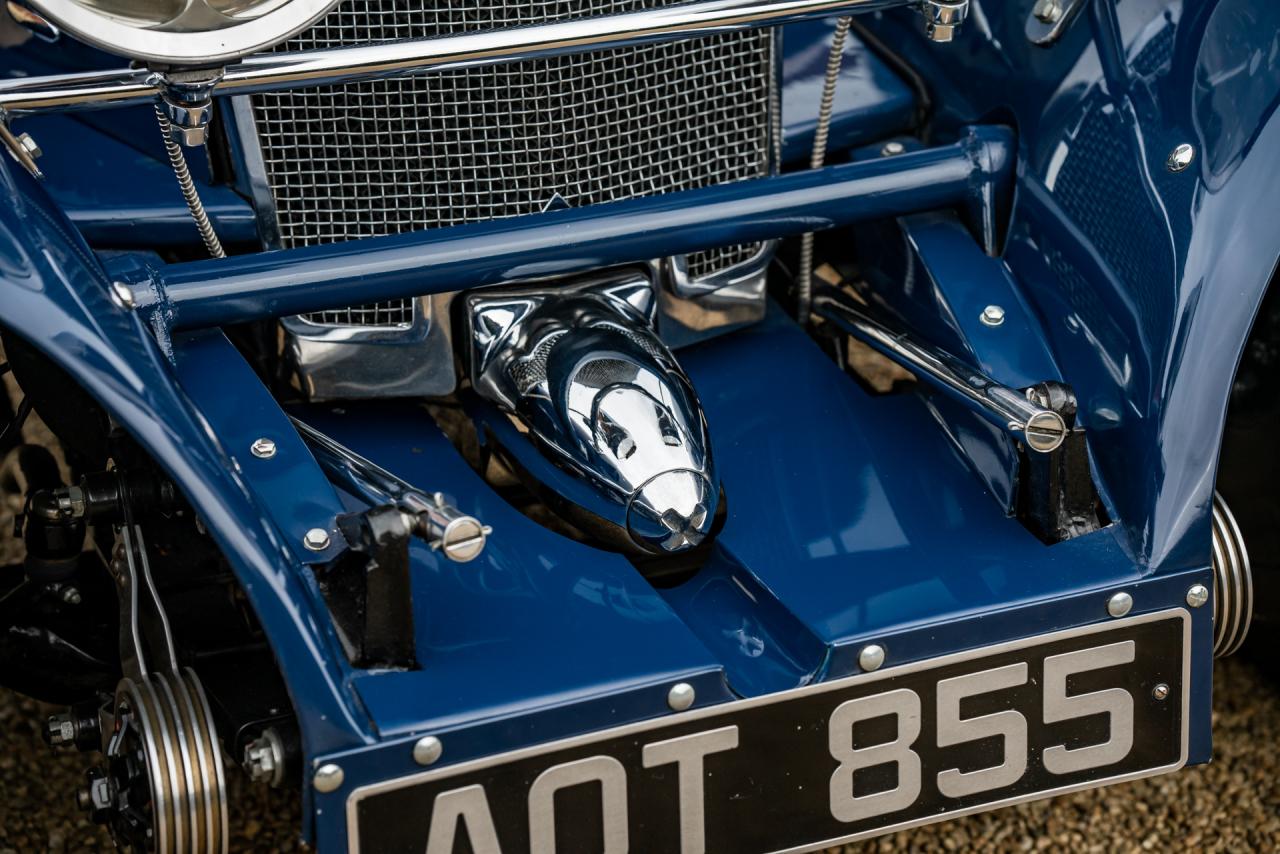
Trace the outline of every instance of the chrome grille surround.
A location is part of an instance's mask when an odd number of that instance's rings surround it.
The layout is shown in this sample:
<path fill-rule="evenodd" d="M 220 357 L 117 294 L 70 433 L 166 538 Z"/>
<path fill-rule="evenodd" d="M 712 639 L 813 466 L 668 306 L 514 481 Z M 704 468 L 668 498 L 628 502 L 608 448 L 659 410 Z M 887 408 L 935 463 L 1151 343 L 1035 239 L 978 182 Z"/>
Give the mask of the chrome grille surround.
<path fill-rule="evenodd" d="M 562 205 L 582 206 L 760 177 L 770 170 L 770 91 L 773 81 L 772 31 L 752 30 L 706 38 L 347 85 L 255 95 L 254 120 L 283 247 L 306 246 L 539 212 Z M 455 34 L 675 5 L 678 0 L 558 0 L 495 2 L 349 0 L 310 29 L 279 46 L 285 51 Z M 308 315 L 313 324 L 397 327 L 413 323 L 412 299 Z M 753 245 L 712 250 L 688 258 L 690 278 L 709 277 L 759 256 L 760 247 Z"/>

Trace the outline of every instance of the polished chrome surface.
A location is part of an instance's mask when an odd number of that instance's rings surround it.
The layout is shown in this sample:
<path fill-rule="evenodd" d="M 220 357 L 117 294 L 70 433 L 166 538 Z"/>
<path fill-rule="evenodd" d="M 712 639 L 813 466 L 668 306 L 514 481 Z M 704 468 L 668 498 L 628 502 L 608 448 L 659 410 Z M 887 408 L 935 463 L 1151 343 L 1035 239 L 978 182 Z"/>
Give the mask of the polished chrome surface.
<path fill-rule="evenodd" d="M 657 329 L 663 342 L 673 350 L 761 321 L 766 315 L 768 268 L 773 257 L 776 241 L 761 243 L 754 257 L 732 267 L 694 279 L 688 270 L 692 259 L 705 257 L 706 253 L 673 256 L 650 263 L 651 280 L 659 284 Z"/>
<path fill-rule="evenodd" d="M 913 340 L 904 332 L 891 330 L 868 314 L 866 310 L 844 294 L 828 291 L 815 300 L 814 312 L 906 368 L 918 377 L 966 404 L 975 412 L 1025 442 L 1032 451 L 1046 453 L 1057 449 L 1065 439 L 1068 431 L 1061 415 L 1029 401 L 1025 394 L 1002 385 L 945 351 Z"/>
<path fill-rule="evenodd" d="M 57 26 L 31 8 L 27 0 L 6 0 L 5 7 L 5 13 L 17 24 L 36 37 L 48 43 L 55 43 L 60 37 L 61 33 Z"/>
<path fill-rule="evenodd" d="M 1215 491 L 1212 512 L 1212 562 L 1214 573 L 1214 654 L 1219 657 L 1230 655 L 1237 651 L 1243 643 L 1251 626 L 1254 596 L 1251 563 L 1244 539 L 1233 515 L 1220 494 Z M 1190 590 L 1187 598 L 1190 605 L 1192 597 Z"/>
<path fill-rule="evenodd" d="M 532 58 L 578 54 L 600 49 L 712 36 L 744 29 L 773 26 L 840 13 L 856 14 L 919 4 L 920 0 L 706 0 L 667 8 L 604 17 L 438 38 L 295 53 L 257 55 L 229 67 L 215 89 L 217 95 L 251 94 L 295 88 L 385 79 L 438 70 L 507 63 Z M 162 79 L 148 69 L 123 69 L 0 81 L 0 113 L 15 115 L 34 112 L 105 108 L 145 103 L 161 94 Z"/>
<path fill-rule="evenodd" d="M 312 400 L 353 399 L 380 397 L 438 397 L 452 393 L 457 385 L 448 317 L 452 294 L 395 300 L 286 318 L 281 322 L 286 332 L 285 357 L 303 392 Z"/>
<path fill-rule="evenodd" d="M 418 765 L 429 766 L 439 760 L 443 753 L 443 745 L 439 738 L 432 736 L 424 736 L 415 742 L 412 752 L 413 759 Z"/>
<path fill-rule="evenodd" d="M 307 531 L 304 536 L 304 544 L 307 549 L 312 551 L 319 552 L 323 551 L 328 548 L 331 539 L 327 531 L 321 528 L 312 528 Z"/>
<path fill-rule="evenodd" d="M 1197 608 L 1201 607 L 1209 601 L 1210 595 L 1209 590 L 1204 584 L 1194 584 L 1188 589 L 1185 600 L 1188 605 L 1193 608 Z"/>
<path fill-rule="evenodd" d="M 334 763 L 326 763 L 316 770 L 313 779 L 313 786 L 320 793 L 331 793 L 341 787 L 345 778 L 345 773 L 341 767 Z"/>
<path fill-rule="evenodd" d="M 329 478 L 354 494 L 376 503 L 395 505 L 404 516 L 408 530 L 452 561 L 465 562 L 472 560 L 482 552 L 493 529 L 449 504 L 441 493 L 425 493 L 295 418 L 294 425 Z"/>
<path fill-rule="evenodd" d="M 1170 154 L 1167 160 L 1167 166 L 1168 170 L 1175 173 L 1183 171 L 1189 167 L 1194 160 L 1196 152 L 1195 148 L 1191 144 L 1183 143 L 1176 146 Z"/>
<path fill-rule="evenodd" d="M 1114 594 L 1107 600 L 1107 612 L 1111 617 L 1116 618 L 1126 616 L 1131 610 L 1133 606 L 1133 600 L 1131 594 L 1122 591 Z"/>
<path fill-rule="evenodd" d="M 858 661 L 860 669 L 867 672 L 872 672 L 878 670 L 884 663 L 886 656 L 884 648 L 880 645 L 872 644 L 864 647 L 859 651 Z"/>
<path fill-rule="evenodd" d="M 327 11 L 338 0 L 137 0 L 27 0 L 29 4 L 84 42 L 129 58 L 184 64 L 221 62 L 243 56 L 278 42 Z"/>
<path fill-rule="evenodd" d="M 540 485 L 557 493 L 577 512 L 588 514 L 596 529 L 607 524 L 613 544 L 637 553 L 674 554 L 700 545 L 712 530 L 720 489 L 714 470 L 705 419 L 688 378 L 650 327 L 656 310 L 651 283 L 641 276 L 620 281 L 551 291 L 520 289 L 496 293 L 483 291 L 466 296 L 466 316 L 470 324 L 471 382 L 479 395 L 519 421 L 527 432 L 521 438 L 553 465 L 544 471 L 567 471 L 574 481 L 569 488 L 546 481 Z M 519 461 L 525 448 L 507 448 Z M 591 496 L 580 495 L 585 484 Z"/>
<path fill-rule="evenodd" d="M 696 698 L 696 690 L 688 683 L 683 682 L 675 684 L 669 691 L 667 699 L 669 708 L 675 711 L 685 711 L 692 706 Z"/>
<path fill-rule="evenodd" d="M 926 34 L 931 40 L 940 43 L 947 43 L 952 41 L 958 28 L 967 17 L 969 9 L 969 0 L 922 0 L 921 8 L 925 18 Z"/>
<path fill-rule="evenodd" d="M 1003 325 L 1005 318 L 1005 311 L 1001 306 L 995 305 L 988 305 L 983 310 L 980 316 L 980 320 L 984 325 L 995 328 Z"/>

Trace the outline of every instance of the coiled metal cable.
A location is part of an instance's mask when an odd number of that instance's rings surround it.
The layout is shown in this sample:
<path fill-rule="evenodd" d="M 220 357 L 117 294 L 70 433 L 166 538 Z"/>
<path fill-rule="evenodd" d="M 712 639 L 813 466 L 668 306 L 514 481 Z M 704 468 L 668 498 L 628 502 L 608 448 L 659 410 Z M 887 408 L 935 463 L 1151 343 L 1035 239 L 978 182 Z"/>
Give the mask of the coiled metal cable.
<path fill-rule="evenodd" d="M 211 224 L 189 171 L 185 156 L 180 145 L 171 137 L 171 123 L 161 104 L 155 104 L 155 112 L 169 160 L 188 208 L 208 252 L 215 258 L 226 258 L 225 252 Z"/>
<path fill-rule="evenodd" d="M 810 168 L 817 169 L 824 166 L 835 94 L 842 63 L 844 47 L 852 20 L 848 15 L 837 20 L 827 64 L 810 162 Z M 802 235 L 797 284 L 797 319 L 802 324 L 807 324 L 812 301 L 812 290 L 814 234 L 810 232 Z"/>

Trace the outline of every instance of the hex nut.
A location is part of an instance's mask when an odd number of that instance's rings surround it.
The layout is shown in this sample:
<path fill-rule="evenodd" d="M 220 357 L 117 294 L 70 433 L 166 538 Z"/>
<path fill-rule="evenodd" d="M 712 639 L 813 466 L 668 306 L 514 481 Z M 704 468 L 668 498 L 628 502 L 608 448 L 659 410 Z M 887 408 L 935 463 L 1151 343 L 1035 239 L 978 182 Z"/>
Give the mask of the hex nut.
<path fill-rule="evenodd" d="M 318 552 L 323 551 L 329 547 L 330 543 L 330 538 L 328 532 L 321 528 L 312 528 L 305 533 L 304 538 L 304 545 L 309 550 Z"/>
<path fill-rule="evenodd" d="M 259 437 L 251 444 L 251 451 L 254 456 L 261 459 L 271 459 L 277 454 L 277 444 L 272 440 L 265 437 Z"/>
<path fill-rule="evenodd" d="M 1005 320 L 1006 312 L 1000 305 L 988 305 L 983 310 L 980 316 L 981 323 L 989 327 L 998 327 L 1002 325 Z"/>

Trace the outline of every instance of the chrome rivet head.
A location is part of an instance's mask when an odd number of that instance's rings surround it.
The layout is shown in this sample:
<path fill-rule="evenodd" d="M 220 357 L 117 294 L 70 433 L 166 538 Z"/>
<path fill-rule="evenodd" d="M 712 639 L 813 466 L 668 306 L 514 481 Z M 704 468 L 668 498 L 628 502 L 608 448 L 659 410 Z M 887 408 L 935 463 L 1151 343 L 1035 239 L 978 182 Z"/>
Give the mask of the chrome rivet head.
<path fill-rule="evenodd" d="M 251 446 L 251 451 L 254 456 L 261 459 L 271 459 L 276 455 L 277 449 L 276 443 L 268 438 L 262 437 L 255 440 Z"/>
<path fill-rule="evenodd" d="M 113 281 L 111 284 L 111 291 L 114 301 L 122 308 L 127 309 L 131 309 L 135 307 L 135 300 L 132 291 L 128 285 L 119 281 Z"/>
<path fill-rule="evenodd" d="M 413 758 L 416 763 L 423 766 L 430 766 L 440 759 L 443 751 L 443 745 L 439 738 L 432 736 L 424 736 L 414 744 L 412 752 Z"/>
<path fill-rule="evenodd" d="M 1168 157 L 1166 164 L 1169 171 L 1175 173 L 1181 172 L 1188 168 L 1195 159 L 1196 151 L 1194 147 L 1187 143 L 1182 143 L 1175 147 Z"/>
<path fill-rule="evenodd" d="M 1164 700 L 1170 695 L 1170 689 L 1168 685 L 1164 683 L 1160 683 L 1155 686 L 1152 691 L 1153 698 L 1160 701 Z"/>
<path fill-rule="evenodd" d="M 859 651 L 858 661 L 859 667 L 865 672 L 871 672 L 879 669 L 883 664 L 885 660 L 885 651 L 883 647 L 879 645 L 872 644 L 864 647 Z"/>
<path fill-rule="evenodd" d="M 903 154 L 906 150 L 903 143 L 895 140 L 887 142 L 882 148 L 880 152 L 881 156 L 893 156 Z"/>
<path fill-rule="evenodd" d="M 1001 306 L 995 305 L 988 305 L 983 310 L 980 316 L 981 323 L 989 327 L 999 327 L 1005 322 L 1005 311 Z"/>
<path fill-rule="evenodd" d="M 1208 602 L 1210 594 L 1206 586 L 1202 584 L 1195 584 L 1190 587 L 1186 594 L 1186 603 L 1193 608 L 1199 608 Z"/>
<path fill-rule="evenodd" d="M 339 765 L 332 763 L 327 763 L 317 769 L 313 778 L 313 786 L 320 793 L 331 793 L 339 789 L 344 782 L 345 774 L 343 770 Z"/>
<path fill-rule="evenodd" d="M 328 533 L 324 529 L 318 528 L 314 528 L 307 531 L 304 537 L 304 544 L 307 549 L 318 552 L 327 549 L 330 543 L 330 538 Z"/>
<path fill-rule="evenodd" d="M 1107 602 L 1107 610 L 1109 615 L 1116 618 L 1122 617 L 1126 615 L 1131 611 L 1133 604 L 1132 596 L 1126 592 L 1120 592 L 1111 596 Z"/>
<path fill-rule="evenodd" d="M 674 711 L 683 711 L 689 709 L 695 701 L 696 693 L 692 685 L 683 682 L 675 684 L 668 692 L 667 701 L 670 708 Z"/>

